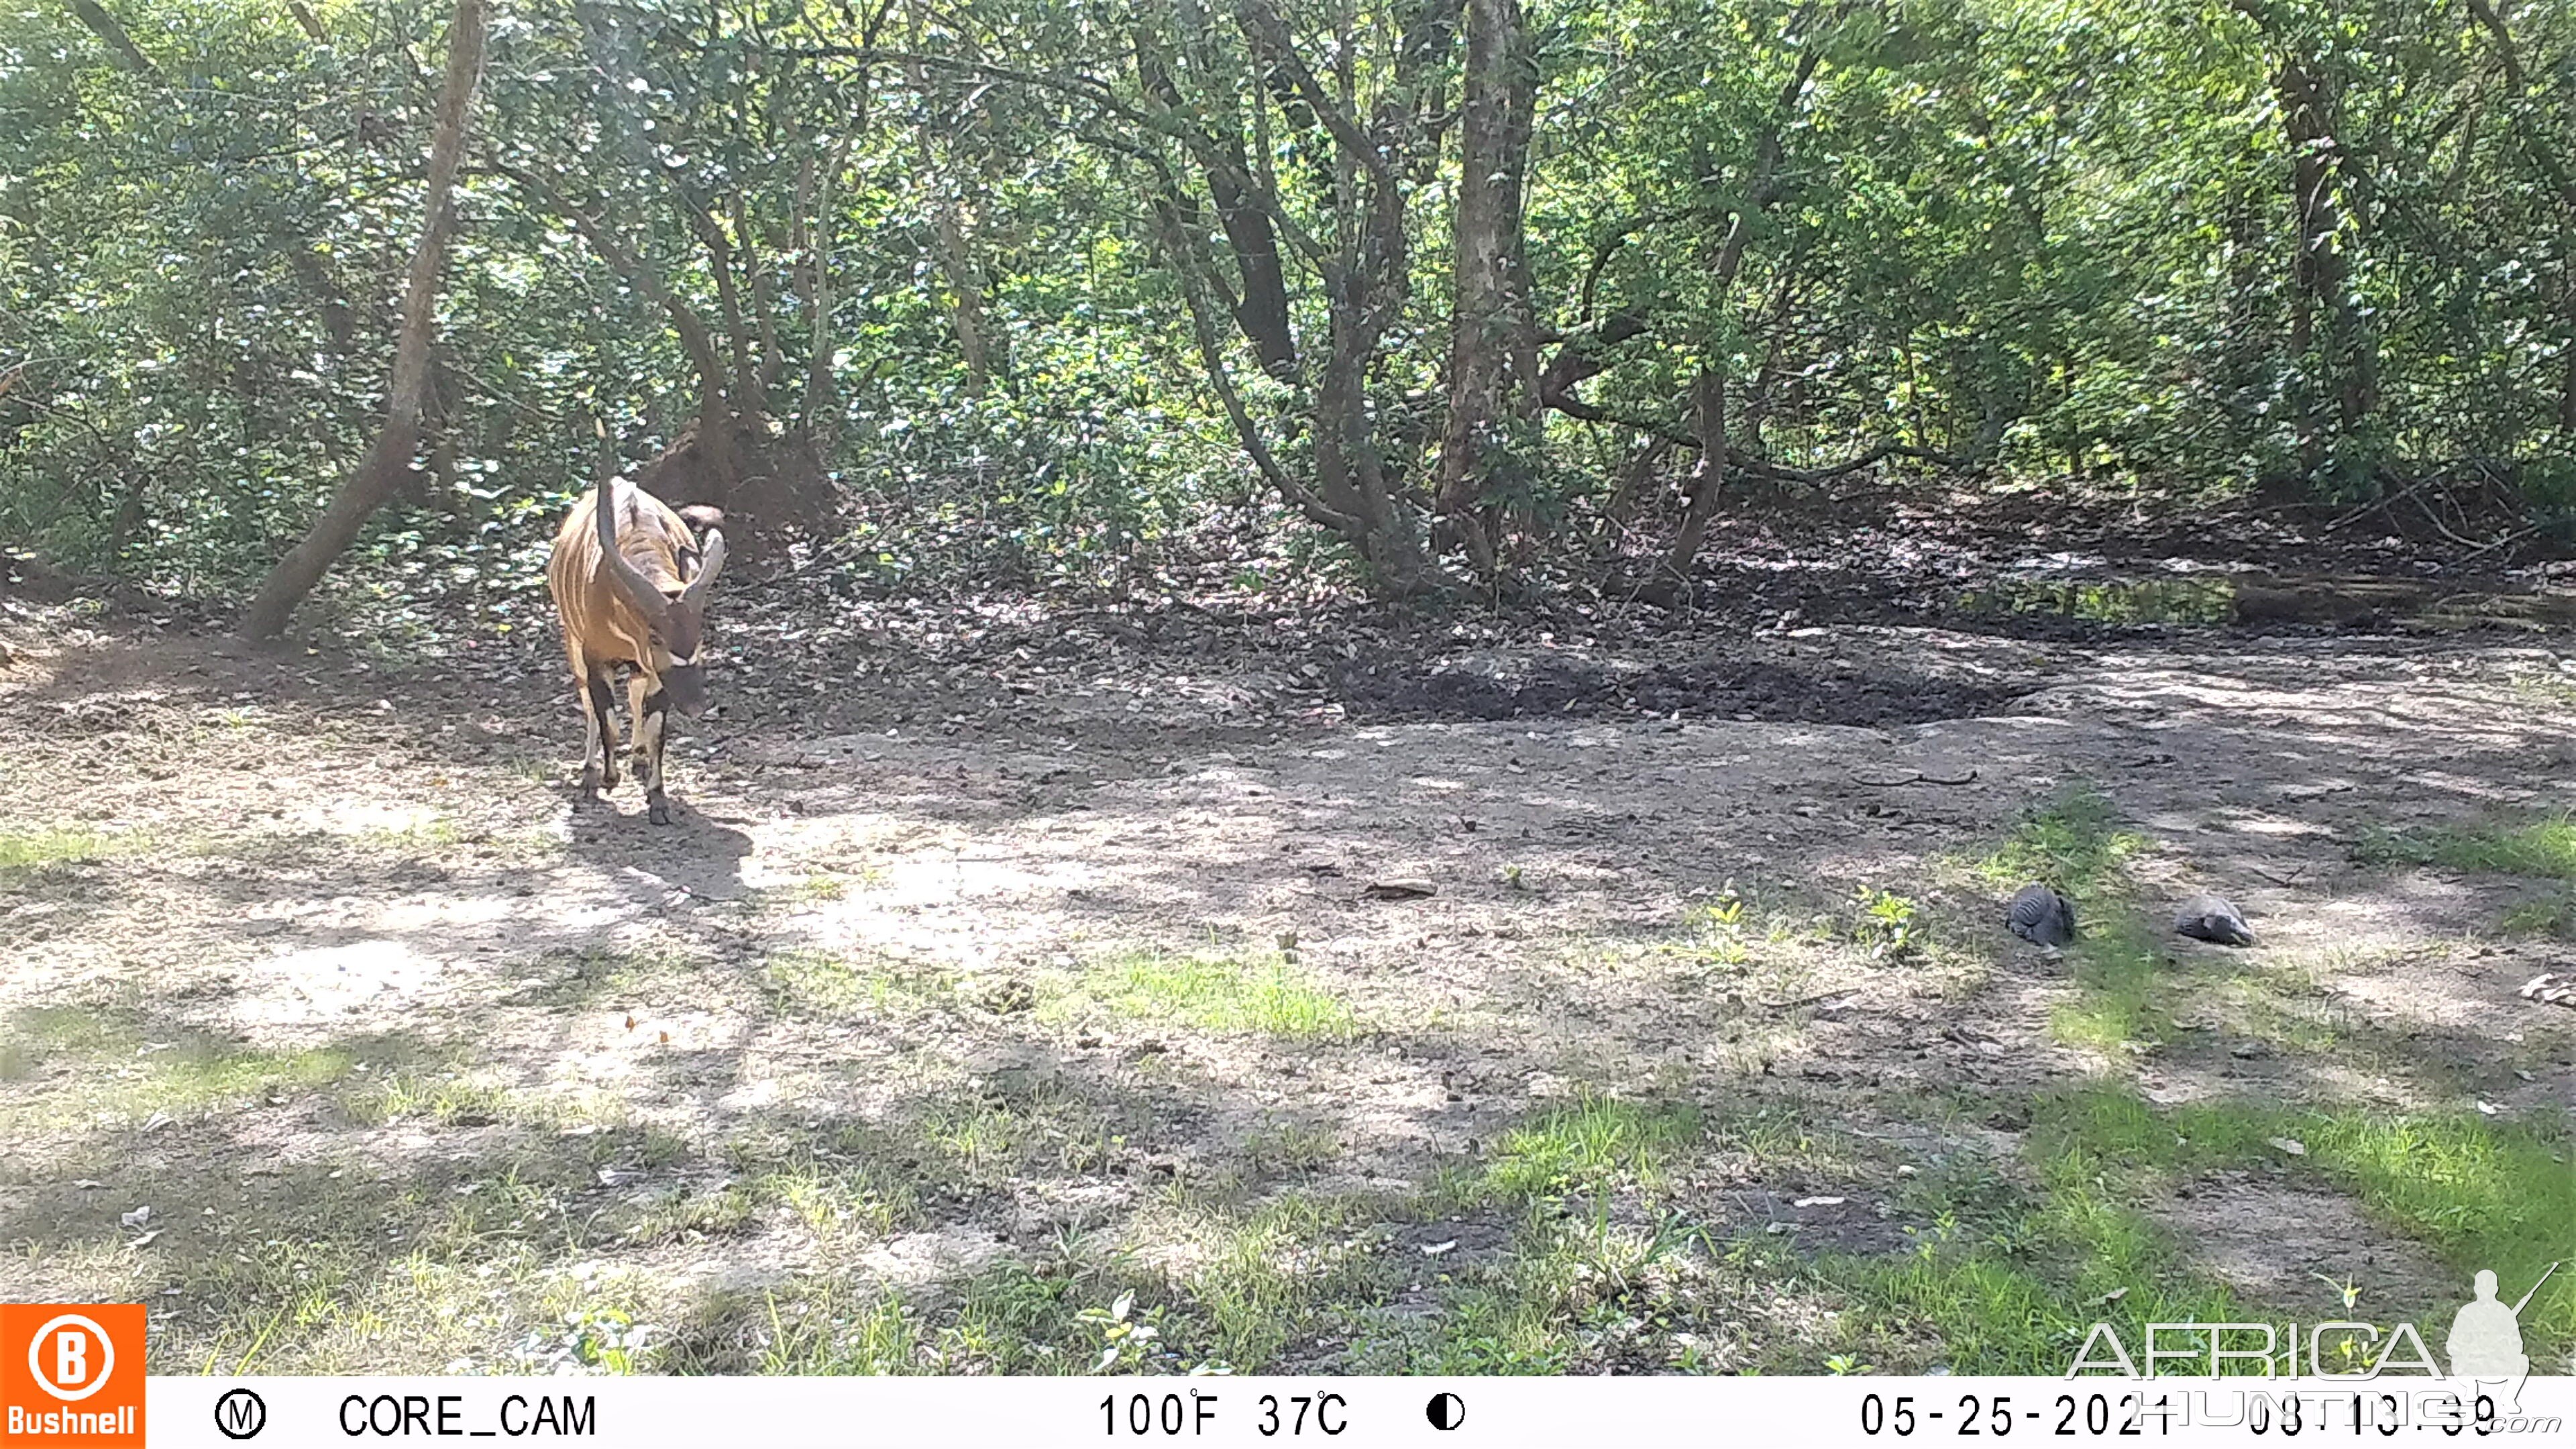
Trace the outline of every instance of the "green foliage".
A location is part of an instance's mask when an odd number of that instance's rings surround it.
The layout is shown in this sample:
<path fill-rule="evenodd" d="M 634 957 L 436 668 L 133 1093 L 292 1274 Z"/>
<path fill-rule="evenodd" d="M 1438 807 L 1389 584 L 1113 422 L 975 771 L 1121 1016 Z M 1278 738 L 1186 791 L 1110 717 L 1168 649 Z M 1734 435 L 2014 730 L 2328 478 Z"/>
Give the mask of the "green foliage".
<path fill-rule="evenodd" d="M 1698 1115 L 1688 1106 L 1652 1106 L 1606 1097 L 1588 1097 L 1578 1103 L 1553 1110 L 1535 1122 L 1507 1133 L 1497 1144 L 1483 1183 L 1485 1190 L 1509 1200 L 1565 1193 L 1595 1191 L 1614 1180 L 1636 1180 L 1653 1175 L 1660 1154 L 1698 1138 Z"/>
<path fill-rule="evenodd" d="M 2507 1282 L 2530 1284 L 2547 1264 L 2565 1255 L 2567 1225 L 2576 1219 L 2576 1174 L 2568 1163 L 2568 1124 L 2561 1113 L 2513 1121 L 2463 1113 L 2385 1114 L 2228 1103 L 2160 1110 L 2121 1092 L 2097 1088 L 2050 1101 L 2035 1130 L 2065 1151 L 2091 1153 L 2129 1169 L 2183 1175 L 2290 1162 L 2352 1192 L 2389 1224 L 2426 1243 L 2466 1277 L 2481 1267 L 2494 1270 Z M 2576 1292 L 2562 1292 L 2554 1282 L 2523 1315 L 2524 1330 L 2543 1343 L 2576 1343 Z M 2283 1141 L 2299 1144 L 2300 1154 L 2284 1155 Z"/>
<path fill-rule="evenodd" d="M 84 830 L 44 827 L 30 829 L 0 828 L 0 870 L 31 867 L 93 859 L 107 852 L 109 844 L 103 837 Z"/>
<path fill-rule="evenodd" d="M 1173 1020 L 1217 1031 L 1251 1033 L 1293 1040 L 1349 1040 L 1363 1029 L 1357 1013 L 1339 997 L 1303 979 L 1283 959 L 1257 965 L 1221 956 L 1146 953 L 1112 959 L 1086 970 L 1074 995 L 1043 1008 L 1040 1015 L 1053 1019 L 1098 1007 L 1114 1015 L 1148 1021 Z"/>
<path fill-rule="evenodd" d="M 2072 896 L 2084 898 L 2122 885 L 2125 862 L 2145 844 L 2142 836 L 2116 827 L 2111 802 L 2091 785 L 2080 785 L 2028 814 L 2003 846 L 1977 863 L 1976 872 L 1991 885 L 2010 888 L 2033 880 L 2048 882 Z"/>
<path fill-rule="evenodd" d="M 2354 853 L 2363 863 L 2437 865 L 2456 870 L 2576 882 L 2576 818 L 2554 817 L 2528 821 L 2409 831 L 2381 831 L 2366 836 L 2356 843 Z"/>
<path fill-rule="evenodd" d="M 1857 916 L 1852 934 L 1856 941 L 1868 946 L 1873 957 L 1900 958 L 1915 948 L 1915 920 L 1920 908 L 1913 900 L 1881 889 L 1860 887 L 1856 899 Z"/>
<path fill-rule="evenodd" d="M 1296 488 L 1328 486 L 1352 442 L 1394 500 L 1429 511 L 1459 320 L 1450 314 L 1460 60 L 1385 0 L 1347 11 L 1152 12 L 1121 23 L 979 0 L 863 37 L 854 11 L 719 3 L 691 10 L 540 8 L 493 21 L 417 474 L 369 528 L 331 606 L 391 617 L 417 635 L 524 627 L 550 522 L 593 472 L 584 416 L 609 417 L 631 467 L 681 436 L 712 389 L 808 441 L 862 523 L 836 554 L 854 584 L 1071 581 L 1116 590 L 1169 561 L 1176 539 L 1322 521 L 1288 566 L 1341 578 L 1377 545 Z M 2399 0 L 1910 2 L 1822 9 L 1774 0 L 1561 0 L 1528 13 L 1537 93 L 1522 233 L 1533 331 L 1602 341 L 1582 396 L 1621 424 L 1511 412 L 1480 432 L 1473 495 L 1536 545 L 1576 536 L 1616 550 L 1612 491 L 1639 438 L 1688 428 L 1700 379 L 1728 385 L 1746 449 L 1790 466 L 1837 460 L 1882 442 L 1978 464 L 1992 486 L 2024 490 L 2069 475 L 2220 491 L 2283 478 L 2337 498 L 2475 459 L 2544 521 L 2576 510 L 2576 312 L 2567 301 L 2576 10 L 2522 6 L 2497 33 L 2466 11 Z M 210 7 L 124 0 L 112 7 L 150 62 L 134 67 L 62 5 L 0 13 L 0 543 L 174 594 L 237 595 L 298 535 L 373 439 L 417 212 L 439 8 Z M 1297 360 L 1265 369 L 1249 335 L 1250 239 L 1219 185 L 1260 189 Z M 1352 85 L 1356 119 L 1388 130 L 1360 152 L 1276 70 L 1279 48 Z M 830 53 L 867 42 L 908 46 L 928 65 L 856 67 Z M 2303 120 L 2281 98 L 2294 75 L 2326 100 Z M 1245 432 L 1265 441 L 1283 484 L 1248 465 Z M 710 357 L 684 346 L 674 307 L 707 329 Z"/>

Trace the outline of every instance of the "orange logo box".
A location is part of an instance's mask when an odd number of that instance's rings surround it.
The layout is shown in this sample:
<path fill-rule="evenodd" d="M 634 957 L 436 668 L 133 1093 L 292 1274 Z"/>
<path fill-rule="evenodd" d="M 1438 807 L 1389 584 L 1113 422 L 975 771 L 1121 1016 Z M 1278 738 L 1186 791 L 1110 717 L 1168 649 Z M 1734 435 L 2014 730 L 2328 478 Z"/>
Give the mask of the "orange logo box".
<path fill-rule="evenodd" d="M 139 1449 L 144 1443 L 146 1313 L 140 1304 L 0 1304 L 0 1449 L 35 1449 L 42 1445 L 74 1449 Z"/>

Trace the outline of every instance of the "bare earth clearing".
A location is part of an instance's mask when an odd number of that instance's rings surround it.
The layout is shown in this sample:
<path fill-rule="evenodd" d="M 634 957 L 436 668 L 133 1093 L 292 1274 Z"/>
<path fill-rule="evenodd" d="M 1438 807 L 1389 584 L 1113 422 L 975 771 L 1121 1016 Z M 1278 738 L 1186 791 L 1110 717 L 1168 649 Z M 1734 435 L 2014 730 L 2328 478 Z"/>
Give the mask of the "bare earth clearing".
<path fill-rule="evenodd" d="M 251 654 L 221 640 L 0 599 L 0 1166 L 0 1293 L 153 1305 L 156 1371 L 1073 1370 L 1108 1368 L 1673 1370 L 2038 1367 L 2115 1287 L 2312 1319 L 2357 1286 L 2361 1318 L 2447 1321 L 2476 1265 L 2393 1155 L 2331 1124 L 2390 1119 L 2451 1144 L 2476 1232 L 2481 1152 L 2565 1162 L 2576 1014 L 2515 993 L 2571 961 L 2558 880 L 2393 861 L 2368 842 L 2550 817 L 2568 806 L 2569 641 L 2542 633 L 2153 628 L 2002 632 L 1892 624 L 1677 631 L 1651 647 L 1429 642 L 1373 673 L 1266 642 L 1284 625 L 1203 619 L 1175 639 L 1111 615 L 996 617 L 973 649 L 886 623 L 720 625 L 743 656 L 672 751 L 677 825 L 650 829 L 634 789 L 582 808 L 566 788 L 581 731 L 545 639 L 426 665 Z M 1997 904 L 2035 860 L 2077 861 L 2088 942 L 2058 960 L 2003 934 Z M 2203 888 L 2228 893 L 2263 936 L 2241 952 L 2171 938 L 2167 903 Z M 2570 1299 L 2526 1315 L 2536 1364 L 2564 1359 Z M 1410 878 L 1437 894 L 1378 900 L 1368 887 Z M 1502 719 L 1522 686 L 1545 713 Z"/>

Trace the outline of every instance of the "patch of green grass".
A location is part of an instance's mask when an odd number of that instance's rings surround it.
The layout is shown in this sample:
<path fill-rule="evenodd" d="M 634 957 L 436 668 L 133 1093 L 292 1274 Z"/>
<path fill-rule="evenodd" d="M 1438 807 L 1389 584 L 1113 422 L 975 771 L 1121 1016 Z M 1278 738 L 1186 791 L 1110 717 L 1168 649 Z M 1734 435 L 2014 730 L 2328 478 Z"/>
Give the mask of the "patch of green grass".
<path fill-rule="evenodd" d="M 892 1287 L 869 1289 L 856 1284 L 818 1283 L 806 1294 L 766 1294 L 752 1318 L 760 1338 L 750 1369 L 761 1374 L 809 1376 L 914 1374 L 937 1371 L 937 1365 L 924 1357 L 923 1327 L 917 1311 Z"/>
<path fill-rule="evenodd" d="M 2270 1305 L 2242 1305 L 2225 1287 L 2198 1276 L 2166 1233 L 2136 1205 L 2210 1172 L 2262 1167 L 2314 1178 L 2319 1189 L 2349 1193 L 2390 1228 L 2420 1240 L 2459 1270 L 2463 1295 L 2473 1270 L 2492 1267 L 2508 1287 L 2528 1287 L 2551 1260 L 2567 1255 L 2576 1214 L 2576 1185 L 2565 1120 L 2503 1122 L 2464 1114 L 2393 1115 L 2239 1103 L 2159 1109 L 2118 1088 L 2102 1086 L 2045 1097 L 2038 1104 L 2020 1172 L 1962 1160 L 1919 1178 L 1906 1195 L 1936 1226 L 1915 1252 L 1899 1260 L 1828 1256 L 1816 1271 L 1852 1294 L 1853 1348 L 1901 1359 L 1931 1351 L 1962 1373 L 2061 1373 L 2093 1321 L 2112 1322 L 2134 1347 L 2148 1322 L 2259 1320 Z M 2576 1294 L 2553 1281 L 2522 1314 L 2527 1351 L 2539 1363 L 2576 1345 Z M 2298 1142 L 2304 1154 L 2287 1154 L 2274 1140 Z M 2406 1305 L 2415 1314 L 2447 1307 Z"/>
<path fill-rule="evenodd" d="M 1597 1190 L 1616 1179 L 1635 1183 L 1654 1180 L 1663 1154 L 1699 1139 L 1700 1123 L 1696 1109 L 1686 1105 L 1649 1105 L 1597 1096 L 1549 1112 L 1532 1123 L 1506 1133 L 1497 1144 L 1481 1184 L 1484 1193 L 1507 1200 Z"/>
<path fill-rule="evenodd" d="M 0 870 L 21 869 L 94 859 L 107 854 L 112 844 L 105 836 L 86 830 L 45 827 L 0 827 Z"/>
<path fill-rule="evenodd" d="M 425 815 L 397 825 L 371 826 L 352 832 L 347 838 L 349 846 L 401 853 L 427 848 L 438 848 L 455 845 L 467 839 L 467 834 L 455 820 L 439 815 Z"/>
<path fill-rule="evenodd" d="M 1275 1363 L 1290 1346 L 1340 1322 L 1351 1303 L 1372 1300 L 1387 1287 L 1392 1266 L 1375 1248 L 1371 1230 L 1388 1205 L 1351 1195 L 1290 1193 L 1243 1214 L 1205 1210 L 1184 1221 L 1173 1234 L 1197 1247 L 1176 1277 L 1193 1317 L 1204 1322 L 1204 1331 L 1181 1335 L 1180 1350 L 1191 1359 L 1250 1369 Z"/>
<path fill-rule="evenodd" d="M 2112 803 L 2091 785 L 2077 785 L 2026 815 L 2003 845 L 1973 865 L 1976 873 L 1990 885 L 2007 890 L 2034 880 L 2045 881 L 2078 900 L 2088 900 L 2122 884 L 2126 864 L 2146 843 L 2139 833 L 2118 828 Z"/>
<path fill-rule="evenodd" d="M 2066 1044 L 2108 1053 L 2154 1043 L 2170 1026 L 2157 1004 L 2156 975 L 2164 959 L 2157 937 L 2136 911 L 2129 863 L 2148 842 L 2141 833 L 2119 827 L 2111 802 L 2090 784 L 2077 784 L 2027 814 L 2001 846 L 1969 867 L 1985 886 L 2007 891 L 2036 880 L 2050 884 L 2075 901 L 2079 935 L 2070 952 L 2077 989 L 2075 999 L 2058 1004 L 2051 1012 L 2051 1034 Z"/>
<path fill-rule="evenodd" d="M 2075 997 L 2052 1008 L 2051 1033 L 2067 1044 L 2109 1053 L 2155 1042 L 2168 1030 L 2169 1022 L 2159 1006 L 2156 977 L 2164 959 L 2155 939 L 2133 912 L 2120 911 L 2087 924 L 2072 956 L 2078 990 Z"/>
<path fill-rule="evenodd" d="M 1979 1164 L 1955 1165 L 1913 1191 L 1914 1207 L 1930 1211 L 1935 1225 L 1912 1253 L 1896 1259 L 1829 1255 L 1817 1271 L 1859 1298 L 1862 1346 L 1890 1356 L 1904 1352 L 1902 1340 L 1928 1333 L 1943 1362 L 1963 1374 L 2062 1374 L 2092 1321 L 2113 1321 L 2133 1342 L 2146 1322 L 2232 1322 L 2241 1317 L 2226 1289 L 2192 1275 L 2141 1210 L 2121 1161 L 2082 1141 L 2034 1136 L 2028 1165 L 2035 1181 L 2003 1176 Z"/>
<path fill-rule="evenodd" d="M 228 1038 L 174 1030 L 169 1041 L 146 1041 L 143 1030 L 116 1010 L 61 1006 L 16 1012 L 0 1035 L 0 1081 L 30 1083 L 58 1064 L 78 1068 L 57 1085 L 0 1093 L 0 1126 L 21 1130 L 147 1120 L 157 1113 L 181 1116 L 282 1091 L 302 1090 L 338 1082 L 351 1072 L 355 1057 L 342 1047 L 268 1050 L 245 1047 Z"/>
<path fill-rule="evenodd" d="M 916 1172 L 938 1172 L 952 1182 L 1002 1188 L 1026 1173 L 1097 1173 L 1127 1149 L 1127 1137 L 1111 1109 L 1053 1081 L 1040 1080 L 979 1095 L 964 1091 L 935 1105 L 911 1126 L 916 1135 L 907 1151 Z"/>
<path fill-rule="evenodd" d="M 450 1072 L 424 1068 L 384 1072 L 343 1096 L 342 1111 L 358 1126 L 377 1126 L 399 1121 L 423 1121 L 443 1127 L 466 1127 L 506 1123 L 553 1126 L 560 1120 L 554 1105 L 534 1096 Z"/>
<path fill-rule="evenodd" d="M 1061 1020 L 1092 1004 L 1114 1015 L 1138 1020 L 1175 1022 L 1211 1031 L 1255 1034 L 1302 1041 L 1343 1041 L 1358 1037 L 1363 1025 L 1353 1008 L 1276 957 L 1260 965 L 1216 955 L 1175 955 L 1152 952 L 1115 957 L 1088 967 L 1071 995 L 1041 1008 L 1041 1020 Z"/>
<path fill-rule="evenodd" d="M 730 1182 L 707 1192 L 684 1186 L 647 1204 L 626 1226 L 626 1240 L 637 1245 L 689 1241 L 702 1237 L 741 1236 L 750 1232 L 765 1205 L 749 1183 Z"/>
<path fill-rule="evenodd" d="M 2565 936 L 2576 933 L 2576 902 L 2563 895 L 2548 895 L 2516 903 L 2505 911 L 2499 923 L 2500 932 L 2512 936 Z"/>
<path fill-rule="evenodd" d="M 1320 1124 L 1294 1121 L 1279 1121 L 1266 1124 L 1245 1135 L 1242 1145 L 1245 1156 L 1257 1172 L 1309 1173 L 1338 1161 L 1344 1151 L 1341 1139 L 1331 1128 Z"/>
<path fill-rule="evenodd" d="M 864 1163 L 831 1162 L 811 1157 L 764 1172 L 754 1184 L 762 1199 L 783 1204 L 819 1239 L 827 1243 L 842 1240 L 854 1243 L 880 1240 L 916 1214 L 916 1195 L 911 1177 Z"/>
<path fill-rule="evenodd" d="M 830 1019 L 917 1009 L 951 994 L 956 984 L 953 974 L 934 968 L 908 965 L 849 953 L 800 948 L 773 953 L 763 968 L 763 985 L 774 1007 L 787 1014 Z"/>
<path fill-rule="evenodd" d="M 2050 1102 L 2040 1126 L 2064 1143 L 2137 1168 L 2177 1177 L 2260 1163 L 2292 1163 L 2296 1171 L 2321 1174 L 2399 1230 L 2425 1243 L 2464 1275 L 2489 1267 L 2506 1282 L 2528 1285 L 2548 1263 L 2576 1249 L 2576 1165 L 2571 1165 L 2570 1122 L 2562 1115 L 2540 1120 L 2505 1120 L 2469 1114 L 2391 1114 L 2238 1104 L 2196 1105 L 2165 1111 L 2116 1092 L 2095 1090 Z M 2576 1346 L 2576 1290 L 2553 1281 L 2521 1316 L 2526 1341 L 2555 1349 Z M 2290 1157 L 2274 1139 L 2298 1142 L 2305 1153 Z"/>
<path fill-rule="evenodd" d="M 2456 870 L 2576 882 L 2576 815 L 2407 831 L 2382 831 L 2363 836 L 2351 850 L 2360 863 L 2436 865 Z"/>
<path fill-rule="evenodd" d="M 421 1371 L 545 1374 L 569 1368 L 609 1374 L 642 1368 L 660 1331 L 645 1321 L 647 1303 L 661 1295 L 653 1274 L 639 1269 L 565 1268 L 546 1252 L 562 1246 L 561 1231 L 532 1236 L 523 1221 L 534 1199 L 526 1190 L 502 1188 L 442 1203 L 450 1219 L 389 1261 L 379 1259 L 374 1214 L 344 1226 L 325 1216 L 304 1230 L 240 1242 L 197 1262 L 185 1273 L 190 1300 L 221 1309 L 217 1322 L 156 1336 L 152 1346 L 153 1373 L 345 1374 L 381 1371 L 396 1363 Z M 427 1205 L 407 1199 L 396 1206 L 408 1217 Z"/>
<path fill-rule="evenodd" d="M 788 913 L 803 908 L 847 899 L 854 889 L 870 888 L 882 882 L 882 872 L 874 867 L 862 867 L 854 871 L 810 871 L 799 879 L 774 886 L 757 888 L 747 893 L 746 902 L 753 912 L 765 914 Z"/>

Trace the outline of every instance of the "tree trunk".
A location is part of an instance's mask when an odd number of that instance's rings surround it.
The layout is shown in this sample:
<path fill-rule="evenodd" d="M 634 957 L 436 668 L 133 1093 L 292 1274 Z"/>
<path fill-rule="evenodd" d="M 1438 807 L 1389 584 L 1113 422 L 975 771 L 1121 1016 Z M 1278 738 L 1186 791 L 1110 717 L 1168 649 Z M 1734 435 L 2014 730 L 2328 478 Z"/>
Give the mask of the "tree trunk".
<path fill-rule="evenodd" d="M 1688 598 L 1688 577 L 1722 493 L 1727 453 L 1726 382 L 1721 368 L 1713 366 L 1693 380 L 1694 430 L 1700 442 L 1700 455 L 1689 479 L 1685 514 L 1667 559 L 1667 568 L 1675 575 L 1680 597 Z"/>
<path fill-rule="evenodd" d="M 577 205 L 536 174 L 499 163 L 496 168 L 569 223 L 589 244 L 596 255 L 647 303 L 662 308 L 700 380 L 695 433 L 702 453 L 713 474 L 715 495 L 707 501 L 728 509 L 741 477 L 734 450 L 733 408 L 727 396 L 727 369 L 713 335 L 695 309 L 665 286 L 660 276 L 615 238 L 607 221 Z"/>
<path fill-rule="evenodd" d="M 2294 233 L 2290 347 L 2303 373 L 2295 406 L 2302 466 L 2311 473 L 2325 463 L 2329 430 L 2322 407 L 2329 394 L 2335 399 L 2335 433 L 2347 433 L 2359 425 L 2376 403 L 2376 350 L 2352 290 L 2343 213 L 2336 185 L 2335 86 L 2294 55 L 2283 59 L 2274 82 L 2291 154 Z M 2321 348 L 2317 338 L 2319 314 L 2323 314 L 2325 337 Z"/>
<path fill-rule="evenodd" d="M 2560 430 L 2576 437 L 2576 339 L 2572 339 L 2563 350 L 2563 379 L 2558 417 Z"/>
<path fill-rule="evenodd" d="M 250 604 L 241 627 L 246 638 L 269 639 L 282 632 L 294 608 L 354 540 L 370 516 L 393 494 L 412 462 L 418 439 L 422 403 L 428 384 L 439 276 L 454 219 L 449 202 L 483 54 L 484 18 L 481 0 L 457 0 L 428 164 L 423 230 L 409 269 L 385 420 L 372 447 L 327 505 L 307 536 L 277 565 Z"/>
<path fill-rule="evenodd" d="M 1703 453 L 1688 482 L 1685 517 L 1665 561 L 1667 570 L 1685 584 L 1722 491 L 1726 458 L 1726 398 L 1723 359 L 1717 359 L 1693 383 L 1693 426 Z M 1803 99 L 1821 56 L 1812 47 L 1802 53 L 1796 69 L 1779 96 L 1772 124 L 1760 143 L 1746 200 L 1733 212 L 1712 271 L 1714 305 L 1724 308 L 1749 246 L 1751 233 L 1748 211 L 1767 211 L 1779 198 L 1783 132 Z"/>
<path fill-rule="evenodd" d="M 830 269 L 831 240 L 834 234 L 833 191 L 846 164 L 853 137 L 845 136 L 835 143 L 826 162 L 818 168 L 810 153 L 803 165 L 798 190 L 798 243 L 803 255 L 797 271 L 809 336 L 802 416 L 804 432 L 828 467 L 836 442 L 841 412 L 835 377 L 832 326 L 834 302 Z"/>
<path fill-rule="evenodd" d="M 1264 198 L 1251 189 L 1263 186 L 1243 150 L 1239 128 L 1229 124 L 1215 128 L 1205 141 L 1216 155 L 1202 158 L 1200 170 L 1233 253 L 1241 293 L 1227 295 L 1228 308 L 1266 373 L 1284 382 L 1296 376 L 1298 364 L 1279 243 Z M 1139 78 L 1148 94 L 1174 115 L 1185 115 L 1188 107 L 1168 63 L 1140 31 L 1136 44 Z M 1182 56 L 1215 53 L 1206 15 L 1195 0 L 1183 0 L 1178 8 L 1185 31 Z M 1212 84 L 1206 75 L 1193 77 L 1203 91 Z"/>
<path fill-rule="evenodd" d="M 776 323 L 776 295 L 761 255 L 761 239 L 752 226 L 745 198 L 739 190 L 732 197 L 732 222 L 751 298 L 753 318 L 759 344 L 759 368 L 754 382 L 757 394 L 746 393 L 755 408 L 765 415 L 769 410 L 768 394 L 783 374 L 784 358 Z"/>
<path fill-rule="evenodd" d="M 728 391 L 746 409 L 758 413 L 764 400 L 756 357 L 756 340 L 747 322 L 735 277 L 735 249 L 712 211 L 676 181 L 671 182 L 683 212 L 707 253 L 711 276 L 717 292 L 719 313 L 733 360 L 733 369 Z"/>
<path fill-rule="evenodd" d="M 158 78 L 157 68 L 139 48 L 119 21 L 94 0 L 68 0 L 68 6 L 79 20 L 109 47 L 119 67 L 138 75 Z"/>
<path fill-rule="evenodd" d="M 947 189 L 938 164 L 936 151 L 925 119 L 916 132 L 921 164 L 921 180 L 927 191 L 933 227 L 934 250 L 951 292 L 949 313 L 967 375 L 968 395 L 981 396 L 988 385 L 991 369 L 985 325 L 983 292 L 975 273 L 958 205 Z M 928 94 L 926 70 L 917 62 L 910 69 L 916 95 Z"/>
<path fill-rule="evenodd" d="M 1466 53 L 1460 126 L 1461 160 L 1454 229 L 1453 298 L 1449 399 L 1438 466 L 1437 507 L 1457 524 L 1480 572 L 1495 572 L 1498 514 L 1491 501 L 1492 482 L 1513 464 L 1514 435 L 1535 415 L 1535 329 L 1525 279 L 1521 169 L 1526 159 L 1527 120 L 1537 77 L 1525 49 L 1519 0 L 1468 0 L 1465 10 Z"/>

